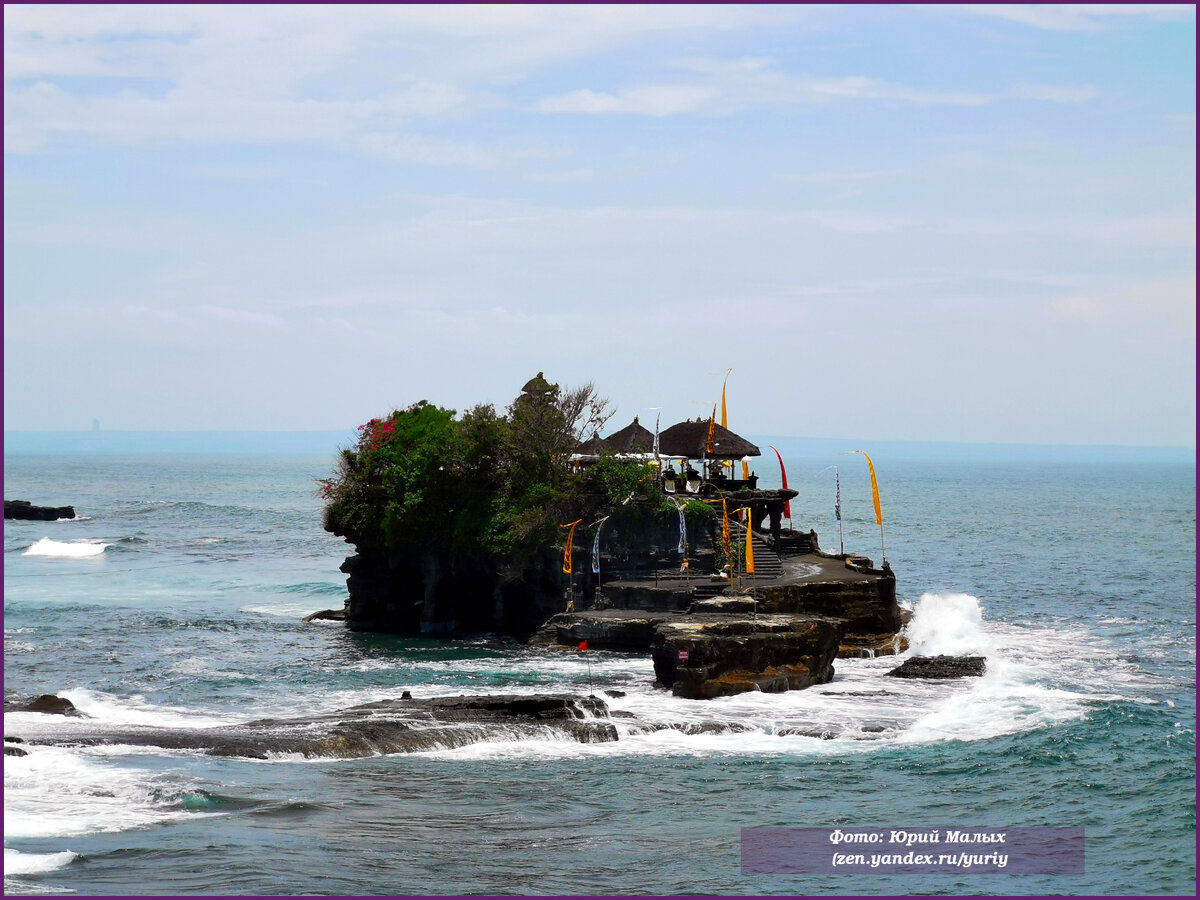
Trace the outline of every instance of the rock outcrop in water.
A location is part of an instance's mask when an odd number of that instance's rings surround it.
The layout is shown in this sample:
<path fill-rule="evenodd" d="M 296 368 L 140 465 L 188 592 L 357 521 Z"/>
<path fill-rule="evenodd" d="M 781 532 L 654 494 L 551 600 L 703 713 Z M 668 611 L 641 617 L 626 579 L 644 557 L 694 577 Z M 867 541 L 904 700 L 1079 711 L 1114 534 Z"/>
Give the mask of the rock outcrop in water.
<path fill-rule="evenodd" d="M 928 678 L 941 679 L 982 676 L 985 670 L 986 658 L 981 656 L 957 656 L 940 655 L 931 657 L 914 656 L 885 674 L 893 677 L 904 678 Z"/>
<path fill-rule="evenodd" d="M 735 618 L 725 621 L 703 623 L 679 622 L 665 624 L 657 629 L 652 649 L 652 655 L 657 681 L 679 696 L 695 699 L 707 699 L 750 691 L 777 692 L 800 689 L 830 681 L 833 676 L 833 661 L 838 654 L 840 630 L 836 621 L 815 618 L 803 619 L 775 616 L 763 616 L 755 619 Z"/>
<path fill-rule="evenodd" d="M 55 521 L 59 519 L 74 519 L 76 515 L 73 506 L 51 507 L 34 506 L 31 501 L 23 500 L 4 500 L 4 519 L 43 521 Z"/>
<path fill-rule="evenodd" d="M 117 744 L 201 751 L 214 756 L 266 758 L 273 754 L 296 754 L 306 757 L 358 758 L 374 755 L 452 749 L 484 741 L 535 739 L 571 740 L 586 744 L 617 741 L 617 731 L 609 719 L 607 704 L 598 698 L 563 695 L 492 695 L 384 700 L 319 715 L 291 718 L 261 719 L 235 725 L 191 729 L 93 725 L 85 722 L 51 734 L 5 740 L 31 745 L 84 745 Z"/>
<path fill-rule="evenodd" d="M 83 713 L 77 709 L 69 699 L 52 694 L 43 694 L 26 701 L 5 698 L 5 710 L 42 713 L 81 717 Z"/>

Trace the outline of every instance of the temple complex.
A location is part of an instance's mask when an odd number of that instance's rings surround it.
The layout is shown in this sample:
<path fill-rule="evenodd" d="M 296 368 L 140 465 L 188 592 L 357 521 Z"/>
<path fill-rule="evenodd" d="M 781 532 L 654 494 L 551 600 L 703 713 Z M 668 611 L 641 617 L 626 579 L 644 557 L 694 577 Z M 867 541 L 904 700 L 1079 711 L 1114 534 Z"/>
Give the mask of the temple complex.
<path fill-rule="evenodd" d="M 343 616 L 352 630 L 448 635 L 490 633 L 514 636 L 549 648 L 647 652 L 653 656 L 657 682 L 683 697 L 710 698 L 752 690 L 782 691 L 830 681 L 836 657 L 895 653 L 902 648 L 902 611 L 896 601 L 896 579 L 889 565 L 856 554 L 824 552 L 814 531 L 795 528 L 789 506 L 798 493 L 788 488 L 780 459 L 780 488 L 762 488 L 752 467 L 763 456 L 759 447 L 719 422 L 715 405 L 711 416 L 652 430 L 637 419 L 605 436 L 561 440 L 574 415 L 562 414 L 563 394 L 539 372 L 509 407 L 508 429 L 524 442 L 515 450 L 496 444 L 497 452 L 517 454 L 492 488 L 456 493 L 461 510 L 470 510 L 475 498 L 500 495 L 508 486 L 531 485 L 515 498 L 523 504 L 517 526 L 538 514 L 545 523 L 536 543 L 512 552 L 455 542 L 453 527 L 382 545 L 369 537 L 374 518 L 332 517 L 325 526 L 357 546 L 342 566 L 350 593 Z M 371 454 L 394 439 L 389 429 L 409 416 L 441 417 L 447 428 L 452 414 L 419 404 L 384 421 L 371 420 L 357 451 L 344 451 L 353 478 L 359 478 L 358 454 Z M 351 491 L 359 483 L 351 479 L 341 497 L 375 496 Z M 452 492 L 461 476 L 452 474 L 440 489 Z M 540 440 L 555 441 L 552 454 Z"/>

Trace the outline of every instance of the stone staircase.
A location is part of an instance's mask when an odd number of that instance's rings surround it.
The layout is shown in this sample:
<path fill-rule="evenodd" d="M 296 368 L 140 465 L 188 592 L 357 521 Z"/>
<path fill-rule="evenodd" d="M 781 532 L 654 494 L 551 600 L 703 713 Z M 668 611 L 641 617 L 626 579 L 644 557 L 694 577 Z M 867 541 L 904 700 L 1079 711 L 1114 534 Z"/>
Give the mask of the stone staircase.
<path fill-rule="evenodd" d="M 815 541 L 811 532 L 806 533 L 792 531 L 782 532 L 777 545 L 778 554 L 783 557 L 796 556 L 814 553 L 816 549 Z"/>

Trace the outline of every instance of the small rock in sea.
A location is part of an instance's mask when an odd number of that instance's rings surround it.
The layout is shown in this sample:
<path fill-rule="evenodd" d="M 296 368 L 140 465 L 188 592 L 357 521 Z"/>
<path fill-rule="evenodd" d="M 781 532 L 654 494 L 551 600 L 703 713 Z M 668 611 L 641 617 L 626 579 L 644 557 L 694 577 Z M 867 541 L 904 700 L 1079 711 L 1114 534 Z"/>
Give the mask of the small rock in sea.
<path fill-rule="evenodd" d="M 612 689 L 607 689 L 603 692 L 610 697 L 617 698 L 626 697 L 626 692 L 620 690 Z"/>
<path fill-rule="evenodd" d="M 896 668 L 886 673 L 890 676 L 902 678 L 954 678 L 976 676 L 983 676 L 985 667 L 985 656 L 957 656 L 939 655 L 931 657 L 912 657 Z"/>
<path fill-rule="evenodd" d="M 412 700 L 413 698 L 411 692 L 405 689 L 402 694 L 400 700 Z"/>
<path fill-rule="evenodd" d="M 82 712 L 78 710 L 70 700 L 51 694 L 43 694 L 33 699 L 27 704 L 19 708 L 23 711 L 36 712 L 74 716 L 84 716 Z"/>
<path fill-rule="evenodd" d="M 23 757 L 28 755 L 27 751 L 18 747 L 5 745 L 4 750 L 4 756 Z"/>

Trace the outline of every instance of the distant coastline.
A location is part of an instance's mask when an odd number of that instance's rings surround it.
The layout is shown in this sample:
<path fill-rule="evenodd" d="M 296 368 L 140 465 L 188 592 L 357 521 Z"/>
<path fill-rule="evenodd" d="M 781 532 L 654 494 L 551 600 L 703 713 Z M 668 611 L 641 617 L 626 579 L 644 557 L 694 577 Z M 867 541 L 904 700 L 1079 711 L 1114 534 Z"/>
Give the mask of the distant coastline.
<path fill-rule="evenodd" d="M 334 453 L 341 447 L 352 446 L 358 436 L 353 428 L 342 430 L 308 431 L 133 431 L 108 430 L 52 431 L 4 431 L 4 454 L 155 453 L 204 454 L 208 453 L 305 455 Z M 1196 448 L 1175 446 L 1078 445 L 929 442 L 882 440 L 855 438 L 814 438 L 747 434 L 748 438 L 761 446 L 774 446 L 787 457 L 823 459 L 839 452 L 866 446 L 876 456 L 899 460 L 1021 462 L 1195 463 Z"/>

